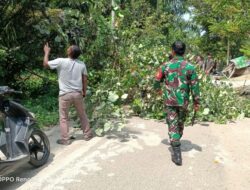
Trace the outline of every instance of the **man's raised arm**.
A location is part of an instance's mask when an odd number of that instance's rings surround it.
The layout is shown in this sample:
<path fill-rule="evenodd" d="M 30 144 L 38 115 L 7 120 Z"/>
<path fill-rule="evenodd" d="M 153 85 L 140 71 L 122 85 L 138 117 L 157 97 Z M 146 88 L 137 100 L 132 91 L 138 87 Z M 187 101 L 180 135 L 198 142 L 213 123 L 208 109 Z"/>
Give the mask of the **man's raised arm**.
<path fill-rule="evenodd" d="M 48 62 L 49 60 L 49 56 L 51 48 L 49 46 L 47 42 L 44 46 L 44 54 L 43 65 L 45 68 L 49 68 Z"/>

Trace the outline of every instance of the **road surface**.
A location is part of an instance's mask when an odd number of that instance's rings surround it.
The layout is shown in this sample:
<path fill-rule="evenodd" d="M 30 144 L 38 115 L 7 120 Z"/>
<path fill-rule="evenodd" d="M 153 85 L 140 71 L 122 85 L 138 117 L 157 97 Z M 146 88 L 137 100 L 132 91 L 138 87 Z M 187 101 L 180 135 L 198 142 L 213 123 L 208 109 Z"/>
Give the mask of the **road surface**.
<path fill-rule="evenodd" d="M 168 142 L 166 123 L 134 117 L 127 120 L 126 129 L 119 133 L 111 133 L 104 137 L 96 137 L 90 141 L 81 140 L 82 136 L 79 130 L 77 134 L 77 138 L 70 146 L 62 146 L 55 143 L 56 139 L 59 138 L 58 126 L 47 132 L 51 142 L 51 149 L 52 153 L 48 164 L 42 168 L 34 169 L 28 165 L 10 175 L 16 182 L 0 183 L 0 190 L 109 190 L 176 190 L 180 189 L 191 190 L 250 190 L 250 119 L 246 119 L 225 125 L 218 125 L 211 123 L 202 123 L 191 126 L 185 128 L 185 132 L 182 140 L 183 162 L 183 166 L 176 166 L 170 161 L 169 140 Z"/>

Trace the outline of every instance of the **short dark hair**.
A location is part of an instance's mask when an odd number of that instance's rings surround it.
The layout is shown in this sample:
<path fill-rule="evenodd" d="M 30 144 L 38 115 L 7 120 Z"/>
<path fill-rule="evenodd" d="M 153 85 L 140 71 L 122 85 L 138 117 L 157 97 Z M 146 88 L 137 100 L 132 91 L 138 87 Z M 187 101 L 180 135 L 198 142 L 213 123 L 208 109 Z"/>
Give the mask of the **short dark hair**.
<path fill-rule="evenodd" d="M 184 43 L 181 41 L 175 41 L 172 45 L 172 50 L 178 55 L 183 56 L 185 52 L 186 47 L 185 43 Z"/>
<path fill-rule="evenodd" d="M 81 52 L 80 48 L 76 45 L 72 45 L 71 47 L 70 45 L 70 56 L 72 59 L 76 59 L 80 56 Z"/>
<path fill-rule="evenodd" d="M 168 56 L 169 61 L 173 59 L 173 57 L 172 53 L 169 53 Z"/>

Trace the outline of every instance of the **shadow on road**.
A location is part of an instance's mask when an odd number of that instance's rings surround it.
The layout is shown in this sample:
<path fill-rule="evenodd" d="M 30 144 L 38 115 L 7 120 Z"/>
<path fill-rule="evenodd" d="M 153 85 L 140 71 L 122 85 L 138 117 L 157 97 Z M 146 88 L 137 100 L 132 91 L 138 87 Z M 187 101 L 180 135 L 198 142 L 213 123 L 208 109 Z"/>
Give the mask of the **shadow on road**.
<path fill-rule="evenodd" d="M 26 182 L 37 174 L 42 170 L 48 166 L 49 166 L 52 161 L 53 161 L 54 156 L 55 155 L 51 153 L 48 161 L 44 166 L 37 168 L 35 168 L 29 164 L 28 163 L 12 173 L 7 176 L 1 178 L 0 184 L 1 190 L 12 190 L 16 189 L 21 186 Z"/>
<path fill-rule="evenodd" d="M 210 126 L 209 123 L 199 123 L 201 126 L 208 127 Z"/>
<path fill-rule="evenodd" d="M 188 152 L 194 149 L 195 150 L 200 152 L 202 151 L 202 147 L 198 146 L 200 145 L 194 144 L 192 142 L 188 140 L 181 140 L 181 150 L 184 152 Z M 170 146 L 170 141 L 169 143 L 168 139 L 164 139 L 163 141 L 162 139 L 162 143 L 166 145 Z M 171 149 L 169 146 L 169 150 L 171 153 Z"/>
<path fill-rule="evenodd" d="M 124 129 L 121 131 L 120 132 L 116 131 L 111 132 L 106 135 L 106 138 L 109 139 L 119 139 L 121 143 L 122 142 L 127 142 L 131 139 L 138 139 L 137 135 L 142 133 L 138 131 L 134 131 L 129 129 L 124 128 L 126 129 Z"/>

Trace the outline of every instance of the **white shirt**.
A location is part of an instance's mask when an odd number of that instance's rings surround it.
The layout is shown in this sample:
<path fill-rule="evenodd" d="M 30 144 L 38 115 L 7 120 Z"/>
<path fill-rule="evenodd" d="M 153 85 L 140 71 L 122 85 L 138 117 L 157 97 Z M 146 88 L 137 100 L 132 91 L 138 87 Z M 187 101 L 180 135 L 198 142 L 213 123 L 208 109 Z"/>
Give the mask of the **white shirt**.
<path fill-rule="evenodd" d="M 58 58 L 56 59 L 48 62 L 50 69 L 57 69 L 58 76 L 59 90 L 60 88 L 59 95 L 60 96 L 66 94 L 70 92 L 75 92 L 77 91 L 82 92 L 82 75 L 87 75 L 87 70 L 85 64 L 81 61 L 68 58 Z"/>

